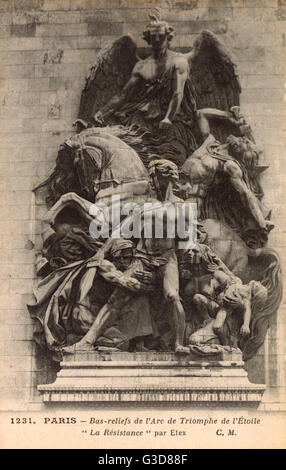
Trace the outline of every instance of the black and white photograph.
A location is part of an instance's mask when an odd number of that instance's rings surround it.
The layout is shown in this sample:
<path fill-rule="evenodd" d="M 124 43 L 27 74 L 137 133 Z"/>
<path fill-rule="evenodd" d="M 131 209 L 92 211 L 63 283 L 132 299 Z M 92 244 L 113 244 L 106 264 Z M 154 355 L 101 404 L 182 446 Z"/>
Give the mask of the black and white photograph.
<path fill-rule="evenodd" d="M 0 0 L 0 91 L 1 221 L 0 448 L 181 449 L 225 448 L 286 448 L 286 315 L 282 278 L 286 252 L 285 175 L 286 113 L 286 0 Z"/>

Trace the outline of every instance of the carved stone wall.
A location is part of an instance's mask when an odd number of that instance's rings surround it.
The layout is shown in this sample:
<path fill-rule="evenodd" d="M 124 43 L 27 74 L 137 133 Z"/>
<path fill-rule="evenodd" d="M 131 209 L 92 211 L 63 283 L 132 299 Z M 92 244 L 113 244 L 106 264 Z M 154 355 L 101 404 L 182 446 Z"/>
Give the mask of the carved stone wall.
<path fill-rule="evenodd" d="M 45 206 L 34 200 L 31 191 L 49 172 L 53 166 L 58 145 L 73 132 L 72 123 L 77 115 L 81 90 L 88 71 L 101 47 L 124 34 L 131 33 L 140 47 L 147 47 L 141 37 L 149 9 L 156 5 L 162 7 L 162 16 L 175 27 L 177 33 L 173 41 L 173 47 L 188 48 L 202 29 L 209 29 L 220 35 L 235 55 L 242 84 L 242 109 L 253 128 L 257 142 L 266 150 L 261 162 L 271 166 L 263 178 L 265 202 L 271 206 L 276 230 L 271 233 L 269 242 L 281 255 L 286 246 L 285 229 L 286 225 L 283 178 L 286 104 L 285 99 L 286 4 L 284 0 L 110 0 L 0 0 L 0 91 L 1 219 L 1 277 L 0 288 L 1 334 L 0 338 L 1 370 L 0 402 L 5 410 L 9 402 L 14 409 L 33 409 L 43 406 L 35 385 L 52 381 L 55 373 L 44 357 L 38 353 L 32 340 L 33 325 L 25 306 L 30 299 L 35 278 L 34 271 L 35 254 L 40 245 L 40 221 L 45 211 Z M 280 309 L 277 322 L 271 329 L 265 346 L 247 366 L 251 380 L 256 383 L 266 382 L 265 406 L 274 408 L 285 407 L 285 355 L 286 319 L 284 302 Z"/>

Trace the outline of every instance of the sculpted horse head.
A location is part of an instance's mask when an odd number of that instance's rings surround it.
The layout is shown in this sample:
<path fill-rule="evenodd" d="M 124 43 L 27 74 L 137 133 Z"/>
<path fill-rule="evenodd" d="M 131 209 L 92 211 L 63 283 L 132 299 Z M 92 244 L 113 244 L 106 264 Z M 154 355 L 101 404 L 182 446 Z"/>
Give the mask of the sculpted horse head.
<path fill-rule="evenodd" d="M 90 128 L 72 136 L 60 146 L 56 162 L 56 166 L 52 174 L 41 186 L 47 185 L 50 193 L 50 201 L 53 205 L 64 193 L 75 192 L 80 196 L 91 202 L 102 200 L 108 204 L 110 197 L 114 194 L 120 194 L 125 199 L 133 194 L 135 199 L 149 192 L 149 180 L 148 173 L 137 153 L 125 140 L 133 140 L 132 132 L 128 132 L 119 126 L 112 126 L 104 128 Z"/>

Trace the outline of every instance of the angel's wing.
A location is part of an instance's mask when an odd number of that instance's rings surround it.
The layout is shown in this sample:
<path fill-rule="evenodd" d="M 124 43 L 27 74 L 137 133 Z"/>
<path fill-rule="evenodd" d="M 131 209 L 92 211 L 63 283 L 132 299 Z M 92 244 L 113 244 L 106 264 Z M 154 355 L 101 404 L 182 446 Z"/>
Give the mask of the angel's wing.
<path fill-rule="evenodd" d="M 197 109 L 206 108 L 214 108 L 227 111 L 234 106 L 239 106 L 241 88 L 235 65 L 230 53 L 225 46 L 215 34 L 209 31 L 203 31 L 196 40 L 192 52 L 188 55 L 188 59 L 190 66 L 190 79 L 195 92 Z M 237 134 L 237 129 L 230 124 L 220 121 L 211 121 L 211 130 L 217 139 L 224 141 L 229 134 Z"/>
<path fill-rule="evenodd" d="M 82 92 L 78 118 L 86 121 L 91 122 L 94 114 L 112 98 L 115 94 L 119 93 L 130 77 L 132 71 L 136 63 L 139 59 L 136 53 L 136 44 L 130 36 L 123 36 L 105 48 L 100 52 L 94 65 L 91 69 L 89 75 L 86 80 L 86 84 Z"/>

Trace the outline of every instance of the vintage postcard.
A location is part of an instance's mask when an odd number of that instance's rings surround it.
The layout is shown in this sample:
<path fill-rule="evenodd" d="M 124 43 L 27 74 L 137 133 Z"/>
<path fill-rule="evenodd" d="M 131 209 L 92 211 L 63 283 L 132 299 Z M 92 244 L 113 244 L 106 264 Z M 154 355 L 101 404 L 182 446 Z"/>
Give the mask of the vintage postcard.
<path fill-rule="evenodd" d="M 286 246 L 285 235 L 286 53 L 286 2 L 282 0 L 0 0 L 1 255 L 1 307 L 0 448 L 186 449 L 211 448 L 286 448 L 286 317 L 282 278 Z"/>

